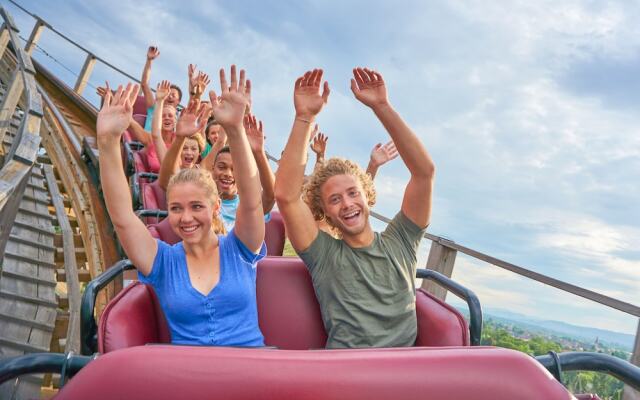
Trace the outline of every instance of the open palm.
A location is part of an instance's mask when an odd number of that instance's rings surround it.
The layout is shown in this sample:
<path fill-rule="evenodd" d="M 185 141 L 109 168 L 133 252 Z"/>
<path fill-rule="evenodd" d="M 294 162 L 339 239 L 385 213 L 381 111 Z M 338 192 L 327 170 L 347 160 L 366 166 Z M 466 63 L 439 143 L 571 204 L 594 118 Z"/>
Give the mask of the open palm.
<path fill-rule="evenodd" d="M 204 103 L 201 103 L 194 98 L 183 111 L 176 125 L 176 135 L 179 136 L 189 137 L 202 130 L 205 126 L 211 110 L 208 104 Z"/>
<path fill-rule="evenodd" d="M 98 139 L 115 138 L 120 138 L 121 134 L 126 130 L 130 123 L 133 109 L 132 105 L 138 94 L 139 86 L 130 83 L 124 88 L 120 85 L 113 95 L 107 85 L 103 106 L 98 114 L 96 128 Z"/>
<path fill-rule="evenodd" d="M 227 82 L 224 69 L 220 69 L 221 95 L 220 100 L 214 91 L 209 91 L 210 100 L 214 117 L 225 129 L 228 126 L 242 126 L 245 112 L 250 105 L 250 84 L 248 80 L 245 80 L 245 71 L 241 69 L 239 82 L 236 77 L 236 68 L 234 64 L 231 67 L 231 75 L 229 85 Z"/>
<path fill-rule="evenodd" d="M 263 126 L 262 121 L 257 120 L 255 116 L 251 114 L 247 114 L 244 118 L 244 125 L 246 134 L 252 151 L 255 152 L 259 152 L 263 151 L 264 147 L 264 139 Z"/>
<path fill-rule="evenodd" d="M 322 80 L 323 71 L 320 68 L 305 72 L 304 76 L 298 78 L 295 83 L 294 96 L 294 103 L 296 115 L 308 118 L 314 117 L 322 110 L 323 106 L 327 103 L 330 90 L 327 82 L 324 83 L 322 94 L 320 92 L 320 84 Z"/>
<path fill-rule="evenodd" d="M 357 100 L 372 108 L 378 105 L 382 105 L 388 103 L 387 90 L 382 75 L 375 71 L 365 68 L 354 68 L 353 72 L 354 76 L 351 80 L 351 89 Z"/>

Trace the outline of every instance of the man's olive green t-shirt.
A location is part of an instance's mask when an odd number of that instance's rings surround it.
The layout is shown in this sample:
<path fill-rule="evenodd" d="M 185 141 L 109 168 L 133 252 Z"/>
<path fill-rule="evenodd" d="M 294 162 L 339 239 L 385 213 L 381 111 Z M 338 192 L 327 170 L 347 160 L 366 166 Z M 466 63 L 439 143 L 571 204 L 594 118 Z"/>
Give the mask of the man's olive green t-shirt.
<path fill-rule="evenodd" d="M 417 259 L 416 254 L 419 243 L 425 231 L 408 219 L 403 213 L 399 212 L 381 233 L 375 231 L 372 245 L 362 248 L 351 248 L 342 240 L 336 239 L 321 230 L 309 248 L 299 254 L 309 270 L 320 306 L 324 325 L 328 335 L 327 348 L 397 347 L 414 345 L 417 332 L 417 322 L 415 310 L 415 278 Z"/>

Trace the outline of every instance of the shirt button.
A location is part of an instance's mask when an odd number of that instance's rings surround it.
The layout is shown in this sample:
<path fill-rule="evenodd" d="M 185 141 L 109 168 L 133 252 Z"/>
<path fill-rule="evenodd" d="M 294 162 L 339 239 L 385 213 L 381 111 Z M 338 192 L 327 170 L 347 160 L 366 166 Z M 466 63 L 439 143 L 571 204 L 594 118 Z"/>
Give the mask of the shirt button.
<path fill-rule="evenodd" d="M 214 336 L 214 332 L 210 332 L 209 335 L 209 336 L 213 338 Z"/>

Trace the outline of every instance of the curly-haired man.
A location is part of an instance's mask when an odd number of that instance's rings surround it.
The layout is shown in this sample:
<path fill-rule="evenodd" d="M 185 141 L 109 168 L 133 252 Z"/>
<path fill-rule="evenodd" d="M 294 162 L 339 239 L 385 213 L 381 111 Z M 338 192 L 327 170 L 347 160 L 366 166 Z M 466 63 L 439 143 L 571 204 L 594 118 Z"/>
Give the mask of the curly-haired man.
<path fill-rule="evenodd" d="M 316 168 L 301 199 L 301 190 L 311 130 L 316 117 L 328 100 L 329 87 L 326 81 L 321 94 L 322 70 L 309 71 L 295 82 L 294 99 L 296 115 L 290 136 L 277 171 L 275 196 L 292 244 L 310 271 L 328 335 L 327 348 L 410 346 L 414 344 L 417 331 L 415 308 L 415 276 L 418 245 L 430 220 L 432 191 L 435 167 L 424 146 L 389 103 L 383 78 L 378 72 L 364 68 L 355 68 L 351 88 L 356 98 L 372 110 L 389 133 L 411 176 L 405 191 L 401 210 L 382 233 L 373 232 L 369 220 L 369 209 L 375 202 L 375 191 L 370 176 L 351 161 L 333 158 Z M 340 240 L 318 230 L 314 220 L 324 220 L 336 230 Z"/>

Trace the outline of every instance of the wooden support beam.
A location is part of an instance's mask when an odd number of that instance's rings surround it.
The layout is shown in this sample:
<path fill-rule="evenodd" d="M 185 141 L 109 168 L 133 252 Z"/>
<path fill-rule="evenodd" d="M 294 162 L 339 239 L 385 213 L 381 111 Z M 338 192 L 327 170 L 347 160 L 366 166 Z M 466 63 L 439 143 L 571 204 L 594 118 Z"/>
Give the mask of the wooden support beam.
<path fill-rule="evenodd" d="M 86 58 L 83 67 L 74 87 L 74 91 L 80 95 L 81 95 L 87 84 L 90 76 L 95 65 L 96 58 L 93 54 L 89 53 Z"/>
<path fill-rule="evenodd" d="M 30 57 L 32 54 L 32 52 L 36 45 L 38 41 L 43 30 L 47 25 L 43 20 L 37 19 L 36 23 L 25 46 L 25 51 Z"/>
<path fill-rule="evenodd" d="M 80 351 L 80 307 L 81 301 L 80 286 L 78 276 L 78 269 L 76 261 L 76 250 L 74 240 L 74 234 L 69 221 L 56 180 L 52 165 L 44 165 L 43 170 L 52 201 L 55 207 L 56 213 L 60 226 L 63 238 L 64 270 L 64 276 L 66 281 L 69 304 L 69 324 L 66 337 L 67 338 L 65 352 L 72 351 L 76 353 Z"/>
<path fill-rule="evenodd" d="M 3 56 L 6 49 L 8 45 L 10 38 L 9 32 L 6 26 L 7 25 L 3 23 L 1 28 L 0 29 L 0 58 Z"/>
<path fill-rule="evenodd" d="M 11 119 L 22 94 L 24 87 L 23 75 L 19 70 L 15 70 L 12 76 L 11 81 L 0 106 L 0 121 L 7 121 Z M 0 143 L 4 140 L 4 136 L 8 128 L 8 126 L 4 124 L 0 126 Z M 2 149 L 0 146 L 0 154 L 4 154 Z"/>
<path fill-rule="evenodd" d="M 437 241 L 432 242 L 426 266 L 426 268 L 436 271 L 451 278 L 456 256 L 456 250 L 446 247 Z M 432 281 L 424 280 L 421 287 L 426 290 L 431 294 L 443 301 L 446 299 L 447 290 Z"/>

